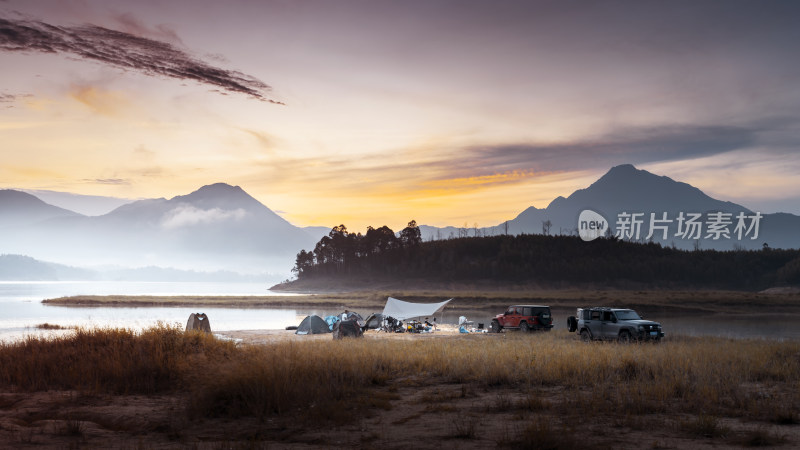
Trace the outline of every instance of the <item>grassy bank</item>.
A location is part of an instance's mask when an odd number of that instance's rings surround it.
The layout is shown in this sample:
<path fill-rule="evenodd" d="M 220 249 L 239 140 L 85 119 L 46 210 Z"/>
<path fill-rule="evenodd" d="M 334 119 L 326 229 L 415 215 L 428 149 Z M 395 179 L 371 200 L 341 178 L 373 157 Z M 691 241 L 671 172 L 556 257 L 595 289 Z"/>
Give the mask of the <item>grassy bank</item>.
<path fill-rule="evenodd" d="M 175 327 L 161 326 L 138 333 L 117 329 L 79 330 L 68 336 L 47 339 L 35 338 L 0 345 L 0 386 L 25 391 L 69 389 L 122 393 L 148 393 L 185 390 L 202 392 L 203 414 L 224 415 L 255 414 L 259 415 L 280 414 L 310 403 L 340 399 L 362 389 L 404 379 L 424 384 L 427 379 L 484 386 L 513 386 L 527 390 L 557 385 L 574 392 L 576 398 L 590 394 L 593 409 L 611 411 L 620 408 L 648 411 L 675 410 L 688 413 L 751 414 L 755 417 L 765 410 L 779 406 L 770 400 L 774 394 L 784 396 L 781 405 L 800 406 L 800 343 L 679 337 L 659 345 L 583 344 L 567 333 L 490 337 L 479 335 L 433 340 L 372 340 L 281 342 L 266 346 L 239 346 L 199 333 L 184 333 Z"/>
<path fill-rule="evenodd" d="M 526 433 L 570 434 L 568 423 L 580 423 L 592 431 L 612 427 L 628 434 L 654 427 L 687 439 L 742 438 L 743 432 L 731 428 L 731 421 L 762 433 L 774 444 L 790 440 L 767 427 L 797 427 L 800 420 L 800 342 L 677 337 L 661 344 L 624 345 L 580 342 L 567 333 L 454 336 L 446 339 L 368 339 L 337 341 L 282 342 L 261 346 L 239 346 L 199 333 L 185 333 L 176 328 L 161 326 L 138 333 L 118 329 L 78 330 L 71 335 L 49 339 L 35 338 L 0 345 L 0 393 L 76 391 L 85 397 L 125 394 L 174 397 L 181 407 L 170 406 L 169 423 L 147 428 L 174 434 L 190 422 L 207 425 L 219 420 L 253 420 L 247 439 L 265 441 L 293 438 L 326 427 L 361 423 L 362 439 L 379 439 L 367 424 L 370 418 L 409 404 L 413 412 L 386 425 L 401 426 L 412 420 L 422 421 L 421 429 L 447 416 L 448 435 L 477 440 L 504 430 L 491 425 L 493 420 L 518 424 L 502 433 L 510 446 L 519 446 Z M 569 448 L 576 443 L 566 439 L 552 448 Z M 86 412 L 85 420 L 100 421 Z M 274 426 L 265 432 L 265 419 Z M 13 402 L 0 403 L 0 411 Z"/>

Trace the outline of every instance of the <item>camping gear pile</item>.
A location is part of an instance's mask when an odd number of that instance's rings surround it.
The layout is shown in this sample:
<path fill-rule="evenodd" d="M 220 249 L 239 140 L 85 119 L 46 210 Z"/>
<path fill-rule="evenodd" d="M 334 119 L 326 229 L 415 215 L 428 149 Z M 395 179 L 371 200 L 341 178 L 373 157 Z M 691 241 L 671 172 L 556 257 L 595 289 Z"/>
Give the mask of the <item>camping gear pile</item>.
<path fill-rule="evenodd" d="M 307 316 L 296 328 L 296 334 L 301 335 L 314 334 L 333 333 L 333 339 L 340 339 L 344 337 L 362 337 L 365 330 L 374 329 L 386 332 L 431 332 L 435 327 L 435 317 L 433 325 L 413 320 L 404 325 L 403 320 L 411 319 L 426 316 L 432 316 L 447 305 L 452 299 L 437 303 L 417 303 L 407 302 L 389 297 L 382 314 L 373 313 L 365 320 L 357 313 L 347 310 L 339 314 L 323 318 L 317 315 Z M 287 327 L 288 330 L 296 327 Z"/>
<path fill-rule="evenodd" d="M 295 334 L 301 335 L 333 333 L 333 339 L 339 339 L 343 337 L 361 337 L 366 326 L 366 321 L 357 313 L 347 310 L 342 313 L 323 318 L 317 315 L 311 315 L 306 317 L 297 327 Z"/>
<path fill-rule="evenodd" d="M 381 332 L 404 332 L 405 328 L 402 321 L 390 316 L 386 316 L 379 313 L 372 313 L 366 320 L 365 331 L 371 329 L 377 330 Z"/>

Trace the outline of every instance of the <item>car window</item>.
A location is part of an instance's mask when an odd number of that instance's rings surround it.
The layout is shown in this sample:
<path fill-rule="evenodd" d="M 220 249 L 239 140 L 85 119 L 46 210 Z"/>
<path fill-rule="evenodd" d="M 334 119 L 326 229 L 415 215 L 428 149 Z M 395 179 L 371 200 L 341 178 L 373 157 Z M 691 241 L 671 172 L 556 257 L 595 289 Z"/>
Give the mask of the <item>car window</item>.
<path fill-rule="evenodd" d="M 603 314 L 603 321 L 612 321 L 612 312 L 608 311 L 604 311 Z"/>
<path fill-rule="evenodd" d="M 511 315 L 514 314 L 515 310 L 515 308 L 513 307 L 509 307 L 505 314 L 507 315 Z"/>
<path fill-rule="evenodd" d="M 591 314 L 591 319 L 594 320 L 599 320 L 600 318 L 600 312 L 598 311 L 592 311 Z"/>
<path fill-rule="evenodd" d="M 529 316 L 533 315 L 532 312 L 532 308 L 530 307 L 526 307 L 524 308 L 523 309 L 523 315 L 525 316 Z"/>
<path fill-rule="evenodd" d="M 640 320 L 641 318 L 635 311 L 631 310 L 626 310 L 622 311 L 616 311 L 616 313 L 618 320 Z"/>

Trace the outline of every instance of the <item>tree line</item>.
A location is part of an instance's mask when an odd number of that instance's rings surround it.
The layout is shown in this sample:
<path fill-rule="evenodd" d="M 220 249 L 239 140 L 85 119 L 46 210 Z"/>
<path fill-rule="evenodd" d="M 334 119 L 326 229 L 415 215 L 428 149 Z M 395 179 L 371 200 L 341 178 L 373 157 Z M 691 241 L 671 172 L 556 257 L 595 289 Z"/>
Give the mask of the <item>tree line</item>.
<path fill-rule="evenodd" d="M 553 236 L 532 234 L 467 237 L 423 242 L 417 224 L 413 220 L 399 234 L 385 226 L 376 229 L 369 226 L 365 234 L 348 232 L 344 224 L 336 227 L 318 242 L 313 251 L 300 251 L 293 271 L 301 281 L 327 277 L 382 280 L 395 279 L 423 280 L 435 282 L 465 282 L 484 281 L 497 284 L 533 284 L 544 286 L 590 285 L 615 287 L 640 286 L 663 288 L 698 287 L 724 289 L 762 289 L 770 286 L 800 282 L 800 250 L 765 249 L 757 251 L 680 250 L 655 243 L 641 243 L 619 240 L 612 236 L 586 242 L 575 236 Z"/>

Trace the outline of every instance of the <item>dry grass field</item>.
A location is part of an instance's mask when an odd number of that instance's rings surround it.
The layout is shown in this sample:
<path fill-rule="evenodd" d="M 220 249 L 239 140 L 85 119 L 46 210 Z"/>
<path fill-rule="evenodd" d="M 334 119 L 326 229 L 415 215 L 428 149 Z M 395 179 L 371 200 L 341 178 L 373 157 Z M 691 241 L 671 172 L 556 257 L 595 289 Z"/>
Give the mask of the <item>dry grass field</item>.
<path fill-rule="evenodd" d="M 487 447 L 548 448 L 710 448 L 800 445 L 800 343 L 795 341 L 740 340 L 673 336 L 661 344 L 582 343 L 566 332 L 454 335 L 432 339 L 422 335 L 394 340 L 371 334 L 366 338 L 335 341 L 327 338 L 280 340 L 260 345 L 239 344 L 162 325 L 139 333 L 116 329 L 78 330 L 61 337 L 0 344 L 0 445 L 9 448 L 63 447 L 170 448 L 268 448 L 303 447 L 468 448 Z"/>

